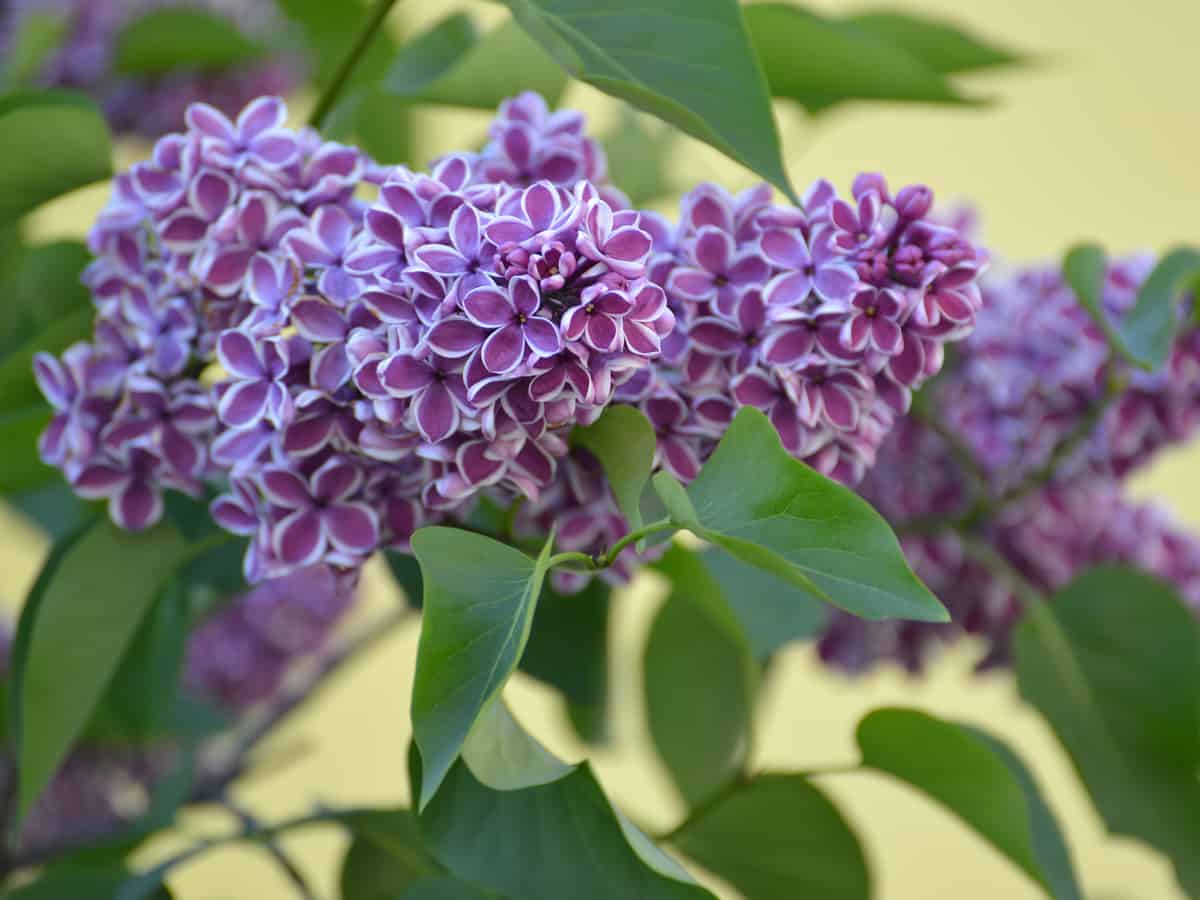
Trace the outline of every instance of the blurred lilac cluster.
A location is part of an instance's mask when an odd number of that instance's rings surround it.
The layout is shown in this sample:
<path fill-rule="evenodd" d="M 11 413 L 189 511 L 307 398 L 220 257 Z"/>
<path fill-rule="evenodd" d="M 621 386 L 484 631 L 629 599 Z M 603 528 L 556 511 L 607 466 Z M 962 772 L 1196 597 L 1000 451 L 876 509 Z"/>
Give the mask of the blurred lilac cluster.
<path fill-rule="evenodd" d="M 914 388 L 941 367 L 943 344 L 969 334 L 981 301 L 976 283 L 985 254 L 957 231 L 930 221 L 931 192 L 919 185 L 892 194 L 880 176 L 860 176 L 848 202 L 818 181 L 799 210 L 772 205 L 765 186 L 735 198 L 708 184 L 686 196 L 679 226 L 632 208 L 605 178 L 605 159 L 576 112 L 550 112 L 535 94 L 504 102 L 482 153 L 448 155 L 426 173 L 378 166 L 355 149 L 284 129 L 283 101 L 261 97 L 231 122 L 211 106 L 192 105 L 186 133 L 161 138 L 151 158 L 123 175 L 90 237 L 96 260 L 85 275 L 98 307 L 94 341 L 36 361 L 38 381 L 58 413 L 42 440 L 42 452 L 84 496 L 109 498 L 113 519 L 126 528 L 144 528 L 161 516 L 163 488 L 198 494 L 204 482 L 229 485 L 212 509 L 221 526 L 251 539 L 246 574 L 257 581 L 320 562 L 352 570 L 379 546 L 403 547 L 418 524 L 466 515 L 482 494 L 506 507 L 525 497 L 514 526 L 543 534 L 557 523 L 563 547 L 599 552 L 626 530 L 593 459 L 567 445 L 571 427 L 592 423 L 610 403 L 637 404 L 657 428 L 659 465 L 690 481 L 742 404 L 768 411 L 789 452 L 850 483 L 860 477 Z"/>
<path fill-rule="evenodd" d="M 977 464 L 989 513 L 972 523 L 976 539 L 984 541 L 1037 588 L 1052 593 L 1088 566 L 1111 562 L 1135 564 L 1175 584 L 1185 598 L 1200 609 L 1200 542 L 1176 526 L 1162 511 L 1123 499 L 1123 479 L 1164 447 L 1187 439 L 1200 421 L 1200 327 L 1184 327 L 1166 364 L 1154 373 L 1134 370 L 1112 358 L 1104 337 L 1055 267 L 1039 265 L 987 283 L 976 332 L 959 348 L 957 361 L 930 387 L 929 410 Z M 967 632 L 983 635 L 989 646 L 982 666 L 1007 663 L 1013 628 L 1021 612 L 1021 601 L 1004 581 L 969 555 L 956 532 L 925 533 L 936 520 L 961 521 L 971 508 L 971 475 L 943 435 L 917 418 L 907 418 L 892 431 L 860 490 L 900 532 L 909 563 L 952 612 L 954 624 L 870 623 L 839 615 L 821 642 L 822 657 L 837 667 L 858 671 L 887 658 L 919 670 L 933 643 Z M 1116 320 L 1128 312 L 1153 261 L 1137 256 L 1110 264 L 1102 296 L 1106 314 Z M 1047 464 L 1053 462 L 1054 475 L 1041 483 Z M 1056 454 L 1054 448 L 1073 445 L 1072 451 Z M 1032 478 L 1035 490 L 1019 491 Z"/>
<path fill-rule="evenodd" d="M 186 106 L 201 99 L 232 115 L 256 96 L 287 93 L 301 81 L 302 62 L 299 57 L 274 56 L 248 61 L 217 72 L 175 70 L 159 75 L 125 75 L 113 68 L 117 37 L 126 25 L 160 8 L 181 7 L 205 9 L 229 19 L 248 37 L 262 39 L 278 36 L 283 23 L 272 0 L 8 0 L 0 6 L 0 57 L 7 55 L 32 17 L 46 17 L 62 24 L 62 42 L 48 55 L 35 79 L 40 86 L 71 88 L 90 94 L 102 107 L 113 131 L 155 138 L 183 125 Z"/>
<path fill-rule="evenodd" d="M 181 677 L 181 690 L 189 697 L 208 702 L 237 717 L 279 696 L 288 673 L 300 662 L 326 647 L 340 620 L 354 602 L 354 580 L 324 567 L 310 568 L 281 579 L 266 582 L 226 602 L 189 636 Z M 109 835 L 141 813 L 155 784 L 169 773 L 179 760 L 178 744 L 169 738 L 151 742 L 83 741 L 71 753 L 29 815 L 21 834 L 20 849 L 33 852 L 65 840 Z M 0 663 L 6 669 L 10 642 L 5 631 Z"/>

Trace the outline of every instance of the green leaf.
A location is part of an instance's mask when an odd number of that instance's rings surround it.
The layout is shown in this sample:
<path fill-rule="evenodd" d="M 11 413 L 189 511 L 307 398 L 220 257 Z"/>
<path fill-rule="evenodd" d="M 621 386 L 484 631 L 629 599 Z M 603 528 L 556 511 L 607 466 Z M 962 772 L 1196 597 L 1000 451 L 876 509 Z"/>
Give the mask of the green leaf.
<path fill-rule="evenodd" d="M 45 202 L 85 185 L 108 178 L 111 174 L 111 150 L 108 128 L 101 113 L 86 96 L 67 91 L 17 91 L 0 98 L 0 159 L 5 160 L 0 170 L 0 227 L 11 222 Z"/>
<path fill-rule="evenodd" d="M 772 96 L 795 101 L 810 111 L 819 112 L 843 102 L 860 100 L 918 102 L 961 105 L 974 102 L 960 94 L 953 84 L 898 45 L 883 39 L 850 23 L 824 18 L 803 8 L 785 3 L 750 4 L 744 8 L 746 25 L 765 72 Z"/>
<path fill-rule="evenodd" d="M 856 733 L 864 764 L 906 782 L 947 808 L 1020 868 L 1056 900 L 1080 900 L 1081 894 L 1076 882 L 1068 850 L 1056 822 L 1022 763 L 1003 743 L 972 728 L 935 718 L 914 709 L 882 709 L 869 714 L 860 724 Z"/>
<path fill-rule="evenodd" d="M 1070 756 L 1099 813 L 1111 831 L 1144 840 L 1171 858 L 1184 891 L 1200 897 L 1200 779 L 1200 635 L 1195 616 L 1168 585 L 1130 568 L 1107 566 L 1085 572 L 1046 603 L 1027 610 L 1015 633 L 1017 683 L 1023 697 L 1041 712 Z"/>
<path fill-rule="evenodd" d="M 230 17 L 195 7 L 170 7 L 152 10 L 128 22 L 116 33 L 113 50 L 113 67 L 117 73 L 133 76 L 159 76 L 180 70 L 221 71 L 261 58 L 266 52 L 265 48 L 245 34 Z"/>
<path fill-rule="evenodd" d="M 497 695 L 515 668 L 527 642 L 552 543 L 548 540 L 537 560 L 493 539 L 454 528 L 431 527 L 418 530 L 412 538 L 413 550 L 420 563 L 425 586 L 424 607 L 412 701 L 414 739 L 421 754 L 423 777 L 420 806 L 424 808 L 458 755 L 473 724 L 490 700 Z"/>
<path fill-rule="evenodd" d="M 815 636 L 823 631 L 829 619 L 829 608 L 811 595 L 761 569 L 754 567 L 719 549 L 698 555 L 742 627 L 754 657 L 762 664 L 785 644 Z"/>
<path fill-rule="evenodd" d="M 1193 298 L 1200 287 L 1200 250 L 1181 246 L 1171 251 L 1160 260 L 1140 287 L 1135 305 L 1120 323 L 1118 330 L 1129 353 L 1143 362 L 1148 368 L 1156 369 L 1165 363 L 1170 356 L 1179 323 L 1178 307 L 1181 296 L 1190 289 Z"/>
<path fill-rule="evenodd" d="M 941 74 L 951 74 L 1019 64 L 1025 61 L 1024 57 L 1007 49 L 982 40 L 951 23 L 931 18 L 916 16 L 891 10 L 874 10 L 853 15 L 844 20 L 848 24 L 894 47 L 902 49 L 934 72 Z"/>
<path fill-rule="evenodd" d="M 757 679 L 747 645 L 738 641 L 739 636 L 710 617 L 685 584 L 684 577 L 675 581 L 673 593 L 659 611 L 652 626 L 643 659 L 646 705 L 651 737 L 674 782 L 689 805 L 695 807 L 737 774 L 746 760 Z"/>
<path fill-rule="evenodd" d="M 0 89 L 13 90 L 27 87 L 36 82 L 48 58 L 59 48 L 66 33 L 66 23 L 63 15 L 44 12 L 34 12 L 15 17 L 20 20 L 16 32 L 6 40 L 6 53 L 8 58 L 0 69 Z"/>
<path fill-rule="evenodd" d="M 113 900 L 130 876 L 124 868 L 93 868 L 63 865 L 43 869 L 35 880 L 4 894 L 6 900 L 96 900 Z M 145 894 L 146 900 L 171 900 L 172 895 L 165 886 L 160 885 L 154 890 Z"/>
<path fill-rule="evenodd" d="M 369 13 L 362 0 L 340 0 L 334 4 L 327 0 L 276 0 L 280 11 L 300 28 L 314 64 L 314 86 L 320 90 L 327 85 L 359 38 Z M 387 29 L 379 29 L 359 58 L 348 85 L 354 87 L 378 82 L 397 53 L 396 42 Z"/>
<path fill-rule="evenodd" d="M 546 784 L 558 780 L 571 771 L 572 767 L 553 755 L 517 722 L 501 696 L 497 694 L 487 705 L 476 720 L 462 746 L 461 757 L 474 777 L 489 788 L 508 791 Z"/>
<path fill-rule="evenodd" d="M 529 639 L 520 663 L 523 672 L 559 690 L 565 696 L 571 716 L 585 741 L 600 742 L 607 736 L 609 614 L 611 587 L 599 578 L 594 578 L 578 593 L 564 596 L 555 591 L 549 582 L 545 585 L 537 607 Z"/>
<path fill-rule="evenodd" d="M 56 325 L 65 317 L 82 313 L 92 314 L 91 294 L 82 282 L 82 272 L 91 259 L 91 254 L 80 241 L 58 241 L 30 247 L 16 254 L 0 286 L 6 297 L 0 309 L 0 354 L 5 354 Z"/>
<path fill-rule="evenodd" d="M 652 472 L 657 441 L 653 426 L 637 408 L 625 405 L 616 405 L 608 407 L 595 422 L 588 426 L 573 429 L 570 442 L 589 450 L 600 462 L 619 509 L 625 518 L 631 531 L 639 529 L 645 524 L 641 515 L 640 500 Z"/>
<path fill-rule="evenodd" d="M 831 801 L 802 775 L 763 775 L 741 785 L 691 821 L 671 839 L 680 850 L 737 888 L 746 897 L 755 900 L 791 900 L 805 896 L 825 900 L 867 900 L 870 895 L 870 880 L 865 859 L 857 838 Z"/>
<path fill-rule="evenodd" d="M 676 189 L 671 175 L 673 154 L 677 133 L 661 122 L 656 122 L 626 106 L 622 106 L 616 126 L 601 139 L 607 159 L 609 177 L 629 199 L 633 207 L 640 208 L 674 193 Z"/>
<path fill-rule="evenodd" d="M 397 584 L 403 591 L 408 605 L 414 608 L 420 608 L 423 601 L 424 585 L 419 562 L 413 555 L 388 549 L 385 553 L 385 559 Z"/>
<path fill-rule="evenodd" d="M 890 527 L 866 501 L 789 456 L 774 429 L 763 413 L 748 407 L 739 411 L 714 453 L 686 492 L 662 472 L 653 481 L 674 521 L 745 562 L 769 572 L 862 618 L 949 621 L 947 611 L 913 574 Z"/>
<path fill-rule="evenodd" d="M 766 81 L 751 43 L 736 0 L 661 0 L 653 5 L 637 0 L 505 0 L 517 19 L 574 77 L 676 126 L 749 168 L 794 198 L 783 165 L 779 138 L 772 112 Z"/>
<path fill-rule="evenodd" d="M 421 829 L 434 856 L 457 877 L 503 896 L 528 900 L 611 900 L 618 897 L 645 900 L 712 900 L 712 895 L 695 884 L 684 883 L 664 874 L 642 858 L 626 836 L 624 829 L 586 763 L 553 783 L 514 791 L 493 791 L 480 784 L 461 761 L 450 769 L 440 790 L 420 816 Z"/>
<path fill-rule="evenodd" d="M 0 469 L 0 495 L 7 495 L 36 488 L 58 476 L 55 470 L 42 462 L 37 449 L 39 436 L 49 423 L 51 416 L 45 405 L 36 405 L 31 407 L 12 412 L 0 413 L 0 457 L 4 462 Z"/>
<path fill-rule="evenodd" d="M 20 692 L 18 818 L 22 820 L 91 716 L 151 604 L 172 572 L 188 558 L 189 546 L 168 522 L 136 535 L 122 531 L 106 519 L 96 523 L 59 558 L 51 557 L 52 568 L 40 590 L 36 615 L 30 626 L 27 651 L 18 678 Z"/>
<path fill-rule="evenodd" d="M 59 353 L 77 341 L 88 337 L 92 331 L 93 313 L 91 309 L 81 309 L 64 317 L 46 330 L 7 355 L 0 364 L 0 409 L 9 410 L 24 408 L 43 401 L 32 371 L 33 357 L 39 352 Z"/>
<path fill-rule="evenodd" d="M 466 883 L 450 877 L 423 879 L 413 884 L 409 889 L 399 896 L 399 900 L 488 900 L 495 896 Z"/>
<path fill-rule="evenodd" d="M 339 882 L 341 900 L 391 900 L 403 896 L 406 889 L 429 877 L 442 875 L 444 869 L 428 854 L 415 817 L 409 810 L 397 809 L 355 814 L 342 820 L 354 837 L 342 863 Z"/>
<path fill-rule="evenodd" d="M 545 49 L 511 19 L 480 36 L 468 16 L 460 14 L 449 17 L 401 48 L 383 83 L 384 90 L 415 102 L 493 110 L 505 99 L 525 91 L 536 91 L 552 106 L 561 96 L 567 83 L 567 76 Z"/>

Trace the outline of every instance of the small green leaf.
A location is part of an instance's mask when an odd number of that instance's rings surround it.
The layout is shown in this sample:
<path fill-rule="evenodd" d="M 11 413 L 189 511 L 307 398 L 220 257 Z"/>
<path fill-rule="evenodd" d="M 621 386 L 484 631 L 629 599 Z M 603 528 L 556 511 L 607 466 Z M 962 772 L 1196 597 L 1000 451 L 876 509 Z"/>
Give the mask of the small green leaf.
<path fill-rule="evenodd" d="M 476 779 L 489 788 L 508 791 L 546 784 L 558 780 L 570 772 L 572 767 L 553 755 L 516 721 L 501 695 L 497 693 L 485 707 L 476 720 L 463 744 L 461 752 L 462 759 Z"/>
<path fill-rule="evenodd" d="M 947 611 L 913 574 L 890 527 L 866 501 L 789 456 L 774 429 L 763 413 L 748 407 L 739 411 L 714 453 L 686 492 L 662 472 L 653 481 L 675 522 L 741 559 L 862 618 L 949 621 Z"/>
<path fill-rule="evenodd" d="M 653 427 L 642 413 L 631 405 L 611 405 L 592 425 L 574 429 L 571 435 L 571 442 L 588 450 L 599 460 L 618 506 L 631 531 L 640 529 L 644 524 L 640 508 L 640 498 L 651 476 L 657 442 Z"/>
<path fill-rule="evenodd" d="M 643 858 L 629 840 L 621 823 L 586 764 L 550 784 L 513 791 L 493 791 L 479 783 L 461 761 L 451 768 L 440 790 L 420 816 L 421 829 L 434 856 L 457 877 L 503 896 L 525 900 L 612 900 L 619 897 L 646 900 L 713 900 L 712 895 L 693 883 L 685 883 L 662 873 Z"/>
<path fill-rule="evenodd" d="M 672 165 L 677 133 L 664 123 L 655 121 L 623 105 L 616 126 L 601 139 L 607 159 L 609 177 L 629 199 L 633 207 L 640 208 L 674 193 L 677 189 L 672 178 Z"/>
<path fill-rule="evenodd" d="M 694 556 L 681 548 L 673 548 L 657 568 L 673 577 L 672 592 L 653 622 L 643 657 L 645 696 L 650 735 L 677 788 L 690 806 L 696 806 L 736 775 L 744 763 L 748 747 L 758 675 L 740 627 L 725 608 L 722 617 L 711 615 L 705 608 L 706 570 Z M 710 598 L 714 602 L 723 604 L 723 598 Z"/>
<path fill-rule="evenodd" d="M 1194 614 L 1167 584 L 1130 568 L 1109 565 L 1085 572 L 1045 604 L 1027 609 L 1015 635 L 1016 673 L 1021 695 L 1041 712 L 1070 756 L 1101 817 L 1114 833 L 1140 838 L 1170 857 L 1185 893 L 1200 897 L 1200 779 L 1200 635 Z"/>
<path fill-rule="evenodd" d="M 894 47 L 902 49 L 930 69 L 940 74 L 951 74 L 1014 65 L 1024 62 L 1026 58 L 1007 49 L 982 40 L 949 22 L 890 10 L 875 10 L 851 15 L 844 22 Z"/>
<path fill-rule="evenodd" d="M 844 102 L 862 100 L 965 104 L 974 102 L 960 94 L 953 84 L 901 47 L 848 23 L 825 18 L 798 6 L 773 2 L 744 6 L 746 25 L 762 64 L 773 96 L 794 101 L 815 113 Z"/>
<path fill-rule="evenodd" d="M 781 149 L 765 79 L 751 43 L 736 0 L 661 0 L 653 5 L 637 0 L 505 0 L 517 19 L 574 77 L 676 126 L 687 133 L 711 145 L 794 197 L 781 157 Z"/>
<path fill-rule="evenodd" d="M 0 98 L 0 159 L 5 160 L 0 170 L 0 228 L 49 200 L 88 184 L 109 178 L 111 174 L 111 149 L 108 128 L 101 113 L 86 96 L 66 91 L 17 91 Z"/>
<path fill-rule="evenodd" d="M 53 567 L 39 593 L 37 613 L 30 626 L 27 655 L 15 657 L 23 664 L 18 676 L 20 694 L 18 819 L 22 819 L 55 772 L 70 747 L 91 716 L 149 608 L 171 573 L 188 558 L 189 546 L 168 522 L 136 535 L 122 531 L 105 519 L 95 524 L 59 558 L 50 559 Z"/>
<path fill-rule="evenodd" d="M 1064 278 L 1075 293 L 1080 303 L 1104 333 L 1111 349 L 1131 363 L 1143 368 L 1148 367 L 1133 355 L 1103 306 L 1103 292 L 1106 278 L 1107 258 L 1103 248 L 1094 244 L 1082 244 L 1071 248 L 1064 258 L 1062 268 Z"/>
<path fill-rule="evenodd" d="M 491 699 L 497 695 L 518 663 L 527 642 L 552 543 L 548 541 L 537 561 L 494 539 L 454 528 L 428 527 L 415 532 L 411 544 L 420 563 L 425 587 L 424 608 L 412 702 L 413 735 L 421 754 L 423 777 L 420 806 L 425 807 L 457 757 L 472 726 Z"/>
<path fill-rule="evenodd" d="M 441 56 L 431 54 L 423 58 L 428 61 L 437 60 L 437 65 L 415 66 L 406 60 L 407 53 L 402 49 L 385 82 L 385 90 L 423 103 L 493 110 L 505 99 L 527 90 L 541 94 L 548 104 L 554 105 L 561 96 L 567 83 L 566 75 L 542 45 L 533 39 L 515 21 L 507 20 L 485 34 L 467 39 L 467 26 L 460 24 L 455 27 L 451 39 L 440 41 Z"/>
<path fill-rule="evenodd" d="M 29 87 L 37 81 L 48 58 L 59 48 L 66 33 L 66 22 L 64 16 L 45 12 L 33 12 L 17 17 L 19 23 L 15 34 L 10 34 L 6 40 L 6 53 L 8 58 L 0 69 L 0 89 L 13 90 Z"/>
<path fill-rule="evenodd" d="M 1160 260 L 1140 287 L 1135 305 L 1120 323 L 1119 331 L 1129 352 L 1151 369 L 1157 369 L 1167 361 L 1170 356 L 1179 323 L 1178 307 L 1181 296 L 1190 290 L 1194 298 L 1200 287 L 1200 250 L 1181 246 L 1171 251 Z"/>
<path fill-rule="evenodd" d="M 1020 760 L 1003 743 L 969 727 L 942 720 L 912 709 L 882 709 L 869 714 L 860 724 L 856 735 L 865 766 L 887 773 L 922 791 L 960 818 L 1033 879 L 1055 900 L 1080 900 L 1081 894 L 1076 882 L 1067 847 L 1054 818 Z"/>
<path fill-rule="evenodd" d="M 479 37 L 474 21 L 466 13 L 455 13 L 442 19 L 427 30 L 402 45 L 383 80 L 383 87 L 390 92 L 405 97 L 417 96 L 453 68 L 463 55 L 473 48 Z"/>
<path fill-rule="evenodd" d="M 859 841 L 828 797 L 801 775 L 763 775 L 739 786 L 688 824 L 671 840 L 679 849 L 754 900 L 794 900 L 803 896 L 824 900 L 866 900 L 871 896 L 869 872 Z"/>
<path fill-rule="evenodd" d="M 405 895 L 404 891 L 428 878 L 440 876 L 445 870 L 429 855 L 415 817 L 408 809 L 366 811 L 343 819 L 354 838 L 342 862 L 339 881 L 342 900 L 392 900 Z"/>
<path fill-rule="evenodd" d="M 116 33 L 113 52 L 113 68 L 120 74 L 135 76 L 157 76 L 181 70 L 221 71 L 259 59 L 266 54 L 265 48 L 244 34 L 231 17 L 194 7 L 169 7 L 152 10 L 131 20 Z"/>
<path fill-rule="evenodd" d="M 607 738 L 609 612 L 611 587 L 599 578 L 593 578 L 579 593 L 562 596 L 547 582 L 537 607 L 528 643 L 520 663 L 523 672 L 559 690 L 565 697 L 570 715 L 585 741 L 600 742 Z"/>

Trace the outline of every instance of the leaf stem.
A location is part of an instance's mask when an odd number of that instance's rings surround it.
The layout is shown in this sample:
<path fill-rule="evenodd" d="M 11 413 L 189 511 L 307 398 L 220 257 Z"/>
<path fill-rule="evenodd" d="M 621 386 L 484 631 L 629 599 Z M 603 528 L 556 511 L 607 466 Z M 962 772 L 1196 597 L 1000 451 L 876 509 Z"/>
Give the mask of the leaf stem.
<path fill-rule="evenodd" d="M 571 566 L 581 566 L 586 570 L 594 570 L 598 567 L 594 558 L 585 553 L 574 551 L 569 551 L 552 555 L 546 563 L 548 569 L 562 565 Z"/>
<path fill-rule="evenodd" d="M 397 0 L 376 0 L 357 39 L 322 93 L 309 119 L 309 124 L 314 128 L 321 128 L 346 86 L 353 72 L 385 19 Z"/>
<path fill-rule="evenodd" d="M 665 518 L 646 525 L 625 535 L 615 542 L 611 548 L 596 561 L 601 568 L 606 568 L 612 565 L 621 552 L 628 546 L 635 543 L 652 534 L 677 530 L 677 526 L 668 518 Z"/>
<path fill-rule="evenodd" d="M 960 533 L 958 536 L 967 555 L 982 565 L 1007 584 L 1027 606 L 1034 607 L 1043 604 L 1046 598 L 1040 590 L 1034 585 L 1005 557 L 984 540 L 967 533 Z"/>

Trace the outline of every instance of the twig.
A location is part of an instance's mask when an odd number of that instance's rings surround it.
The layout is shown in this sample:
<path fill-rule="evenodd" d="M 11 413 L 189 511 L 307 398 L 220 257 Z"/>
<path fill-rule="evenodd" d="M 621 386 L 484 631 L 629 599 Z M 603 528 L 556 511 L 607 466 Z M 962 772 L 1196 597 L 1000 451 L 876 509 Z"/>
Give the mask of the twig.
<path fill-rule="evenodd" d="M 303 900 L 318 900 L 316 893 L 309 884 L 303 873 L 275 839 L 269 834 L 258 840 L 264 851 L 274 859 Z M 258 819 L 228 798 L 224 798 L 223 804 L 239 821 L 245 830 L 261 830 L 262 826 Z"/>
<path fill-rule="evenodd" d="M 333 108 L 359 62 L 369 46 L 379 28 L 397 0 L 378 0 L 370 12 L 361 32 L 320 97 L 308 123 L 315 128 L 320 128 Z"/>

